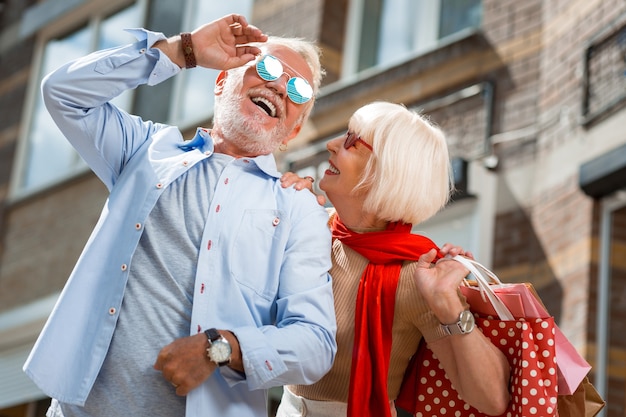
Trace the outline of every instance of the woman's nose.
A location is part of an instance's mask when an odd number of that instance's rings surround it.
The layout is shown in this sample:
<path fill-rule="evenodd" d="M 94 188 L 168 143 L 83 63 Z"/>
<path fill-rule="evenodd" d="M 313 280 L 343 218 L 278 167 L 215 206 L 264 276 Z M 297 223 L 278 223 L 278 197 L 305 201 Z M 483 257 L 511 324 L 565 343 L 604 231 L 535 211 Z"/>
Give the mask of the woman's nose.
<path fill-rule="evenodd" d="M 332 139 L 328 142 L 326 146 L 328 150 L 332 152 L 336 152 L 339 147 L 342 146 L 344 137 L 346 135 L 343 135 Z"/>

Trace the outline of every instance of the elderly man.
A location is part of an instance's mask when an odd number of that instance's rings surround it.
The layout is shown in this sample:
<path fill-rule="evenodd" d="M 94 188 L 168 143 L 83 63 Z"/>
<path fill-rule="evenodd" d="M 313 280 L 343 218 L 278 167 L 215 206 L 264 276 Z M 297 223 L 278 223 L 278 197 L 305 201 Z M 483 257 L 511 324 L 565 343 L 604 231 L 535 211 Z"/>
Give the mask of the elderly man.
<path fill-rule="evenodd" d="M 288 384 L 310 384 L 326 374 L 336 353 L 336 329 L 330 275 L 330 239 L 326 213 L 312 194 L 281 187 L 272 151 L 294 139 L 309 115 L 322 74 L 317 47 L 302 40 L 267 37 L 240 15 L 230 15 L 171 38 L 145 30 L 136 30 L 137 44 L 97 52 L 63 66 L 44 79 L 43 92 L 47 108 L 62 132 L 111 192 L 97 224 L 25 366 L 26 373 L 53 399 L 49 416 L 258 416 L 266 414 L 267 388 Z M 141 84 L 153 85 L 195 65 L 222 70 L 217 80 L 213 130 L 198 128 L 195 137 L 186 142 L 178 128 L 129 115 L 109 102 L 116 96 Z"/>

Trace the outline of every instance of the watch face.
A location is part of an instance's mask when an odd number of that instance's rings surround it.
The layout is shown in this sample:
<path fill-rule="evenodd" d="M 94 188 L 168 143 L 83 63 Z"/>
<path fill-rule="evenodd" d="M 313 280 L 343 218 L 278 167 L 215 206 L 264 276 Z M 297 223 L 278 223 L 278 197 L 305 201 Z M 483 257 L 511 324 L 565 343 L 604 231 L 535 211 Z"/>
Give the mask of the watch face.
<path fill-rule="evenodd" d="M 475 323 L 474 317 L 472 313 L 468 310 L 466 310 L 461 313 L 459 320 L 459 324 L 461 328 L 463 333 L 468 333 L 472 331 L 474 327 Z"/>
<path fill-rule="evenodd" d="M 229 343 L 223 339 L 220 339 L 213 341 L 210 348 L 210 357 L 212 361 L 218 363 L 230 360 L 230 358 L 232 351 Z"/>

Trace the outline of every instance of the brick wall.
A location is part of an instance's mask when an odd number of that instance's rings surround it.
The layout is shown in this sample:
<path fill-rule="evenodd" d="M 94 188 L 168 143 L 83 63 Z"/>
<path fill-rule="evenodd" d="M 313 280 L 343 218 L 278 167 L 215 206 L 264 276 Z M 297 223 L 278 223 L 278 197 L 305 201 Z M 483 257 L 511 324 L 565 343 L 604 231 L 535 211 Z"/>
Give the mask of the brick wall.
<path fill-rule="evenodd" d="M 49 193 L 41 194 L 16 205 L 7 213 L 5 239 L 12 244 L 7 245 L 3 254 L 0 284 L 0 312 L 40 298 L 60 290 L 66 281 L 96 222 L 107 195 L 106 188 L 91 174 L 87 174 Z"/>
<path fill-rule="evenodd" d="M 11 208 L 8 203 L 9 188 L 17 144 L 21 126 L 21 120 L 31 68 L 31 60 L 33 55 L 34 39 L 29 39 L 19 42 L 9 37 L 3 37 L 0 43 L 0 183 L 0 287 L 4 280 L 2 274 L 4 267 L 3 262 L 6 249 L 10 241 L 6 236 Z M 0 29 L 5 33 L 12 30 L 15 32 L 15 22 L 19 22 L 19 17 L 23 10 L 35 2 L 30 0 L 21 2 L 17 1 L 3 2 L 3 6 L 0 10 Z M 0 311 L 7 308 L 2 299 L 12 298 L 10 294 L 0 288 Z"/>

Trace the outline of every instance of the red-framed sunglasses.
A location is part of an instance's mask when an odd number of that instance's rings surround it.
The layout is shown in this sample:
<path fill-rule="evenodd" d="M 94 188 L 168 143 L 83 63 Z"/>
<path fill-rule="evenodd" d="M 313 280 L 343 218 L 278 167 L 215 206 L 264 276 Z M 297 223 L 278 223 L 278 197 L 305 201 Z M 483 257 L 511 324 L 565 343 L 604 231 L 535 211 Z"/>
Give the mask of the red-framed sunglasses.
<path fill-rule="evenodd" d="M 358 142 L 362 144 L 368 149 L 373 152 L 373 150 L 372 146 L 360 138 L 356 133 L 349 131 L 346 134 L 346 138 L 344 142 L 344 149 L 348 149 L 353 146 Z"/>

